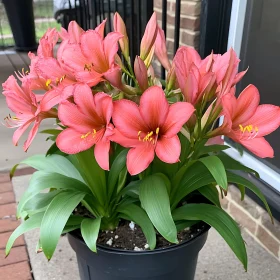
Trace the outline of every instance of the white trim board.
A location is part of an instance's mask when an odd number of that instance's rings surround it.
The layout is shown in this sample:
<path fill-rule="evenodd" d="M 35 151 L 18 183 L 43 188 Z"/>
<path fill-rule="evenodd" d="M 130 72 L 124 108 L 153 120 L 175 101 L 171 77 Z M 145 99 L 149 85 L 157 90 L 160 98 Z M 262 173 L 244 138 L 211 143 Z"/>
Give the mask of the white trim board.
<path fill-rule="evenodd" d="M 233 48 L 239 58 L 241 49 L 243 33 L 245 17 L 246 14 L 247 0 L 233 0 L 232 7 L 230 24 L 228 40 L 228 49 Z M 280 192 L 280 174 L 271 168 L 266 165 L 255 157 L 244 151 L 243 156 L 240 156 L 239 152 L 228 143 L 225 143 L 232 148 L 225 151 L 228 155 L 237 160 L 241 162 L 245 165 L 255 170 L 259 173 L 262 180 L 266 182 Z M 219 121 L 222 122 L 222 120 Z"/>

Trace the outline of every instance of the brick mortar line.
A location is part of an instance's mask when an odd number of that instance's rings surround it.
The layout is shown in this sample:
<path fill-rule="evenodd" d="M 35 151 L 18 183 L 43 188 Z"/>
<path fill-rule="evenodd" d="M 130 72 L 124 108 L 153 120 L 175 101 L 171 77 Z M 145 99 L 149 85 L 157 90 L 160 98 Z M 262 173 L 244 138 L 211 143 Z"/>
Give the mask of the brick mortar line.
<path fill-rule="evenodd" d="M 248 234 L 263 248 L 271 255 L 277 260 L 279 261 L 280 260 L 279 257 L 279 250 L 278 253 L 278 258 L 277 255 L 276 257 L 274 253 L 269 250 L 270 249 L 266 247 L 256 236 L 257 235 L 252 234 L 247 228 L 244 228 L 244 231 Z"/>
<path fill-rule="evenodd" d="M 231 203 L 233 203 L 235 207 L 236 206 L 240 210 L 246 213 L 252 220 L 256 222 L 257 225 L 262 227 L 266 232 L 267 233 L 276 241 L 280 244 L 280 240 L 275 237 L 270 231 L 265 228 L 261 222 L 261 215 L 258 219 L 253 217 L 248 211 L 237 203 L 232 199 L 228 202 Z M 256 226 L 255 235 L 257 232 L 257 228 Z M 230 214 L 230 211 L 229 212 Z"/>

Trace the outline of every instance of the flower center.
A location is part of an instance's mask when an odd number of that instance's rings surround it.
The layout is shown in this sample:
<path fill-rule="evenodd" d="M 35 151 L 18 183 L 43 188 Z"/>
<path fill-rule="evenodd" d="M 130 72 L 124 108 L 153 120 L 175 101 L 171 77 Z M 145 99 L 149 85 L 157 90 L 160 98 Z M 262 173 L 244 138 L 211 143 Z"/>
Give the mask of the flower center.
<path fill-rule="evenodd" d="M 66 75 L 61 76 L 63 77 L 57 78 L 56 77 L 55 83 L 57 87 L 61 82 L 62 84 L 62 82 L 66 77 Z M 51 89 L 52 87 L 51 82 L 52 84 L 52 80 L 51 79 L 47 79 L 45 84 L 47 88 Z"/>
<path fill-rule="evenodd" d="M 92 134 L 93 139 L 94 138 L 96 134 L 96 130 L 94 128 L 93 130 L 86 133 L 87 134 L 82 134 L 81 137 L 81 139 L 85 139 L 90 135 Z"/>
<path fill-rule="evenodd" d="M 257 126 L 253 126 L 252 124 L 245 126 L 241 126 L 243 125 L 239 124 L 239 128 L 242 133 L 241 138 L 252 139 L 254 139 L 257 135 L 259 131 L 258 127 Z"/>
<path fill-rule="evenodd" d="M 92 68 L 93 64 L 93 63 L 89 64 L 85 64 L 84 66 L 84 70 L 86 70 L 90 72 Z"/>
<path fill-rule="evenodd" d="M 138 131 L 138 137 L 139 141 L 148 142 L 153 142 L 151 143 L 155 144 L 158 138 L 159 131 L 159 127 L 157 127 L 155 131 L 156 132 L 152 131 L 151 131 L 147 133 L 146 134 L 142 139 L 141 137 L 142 131 Z"/>

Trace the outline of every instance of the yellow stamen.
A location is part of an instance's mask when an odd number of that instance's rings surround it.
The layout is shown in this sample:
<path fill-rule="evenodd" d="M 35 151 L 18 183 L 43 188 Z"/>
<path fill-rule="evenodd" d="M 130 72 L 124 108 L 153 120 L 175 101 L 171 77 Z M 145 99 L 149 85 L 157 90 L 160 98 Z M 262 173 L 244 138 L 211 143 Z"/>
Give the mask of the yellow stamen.
<path fill-rule="evenodd" d="M 91 133 L 92 132 L 87 132 L 86 134 L 82 135 L 81 134 L 81 139 L 84 139 L 88 137 Z"/>
<path fill-rule="evenodd" d="M 51 79 L 48 79 L 46 82 L 46 86 L 49 87 L 51 83 Z"/>
<path fill-rule="evenodd" d="M 91 70 L 91 69 L 93 65 L 94 64 L 90 65 L 91 64 L 85 64 L 84 66 L 84 70 L 92 71 Z"/>
<path fill-rule="evenodd" d="M 242 133 L 245 133 L 247 130 L 249 133 L 258 132 L 259 130 L 257 126 L 255 126 L 255 127 L 251 124 L 243 127 L 240 123 L 239 125 L 239 128 Z"/>
<path fill-rule="evenodd" d="M 157 127 L 156 132 L 157 136 L 159 133 L 159 127 Z"/>

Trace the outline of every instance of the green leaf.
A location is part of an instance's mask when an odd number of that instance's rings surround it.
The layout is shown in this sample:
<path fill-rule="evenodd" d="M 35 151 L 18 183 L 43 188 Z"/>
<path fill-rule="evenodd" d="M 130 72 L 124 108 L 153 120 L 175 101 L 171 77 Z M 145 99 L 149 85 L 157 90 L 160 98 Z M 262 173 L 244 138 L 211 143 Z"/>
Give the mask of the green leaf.
<path fill-rule="evenodd" d="M 70 192 L 62 192 L 56 196 L 49 205 L 45 213 L 41 224 L 40 233 L 40 239 L 44 253 L 48 260 L 50 260 L 54 252 L 61 234 L 70 216 L 73 211 L 84 197 L 84 193 Z"/>
<path fill-rule="evenodd" d="M 254 170 L 245 166 L 238 161 L 235 160 L 225 153 L 220 153 L 217 157 L 222 161 L 224 165 L 226 170 L 233 170 L 244 171 L 250 173 L 252 173 L 259 178 L 260 178 L 259 174 Z"/>
<path fill-rule="evenodd" d="M 155 157 L 154 161 L 153 161 L 151 166 L 152 168 L 152 174 L 159 173 L 160 173 L 167 176 L 168 178 L 172 178 L 176 173 L 178 169 L 179 164 L 178 163 L 170 164 L 166 163 L 162 161 L 157 157 Z"/>
<path fill-rule="evenodd" d="M 191 148 L 190 141 L 181 133 L 179 133 L 179 137 L 181 145 L 181 151 L 180 158 L 181 164 L 179 164 L 180 166 L 183 162 L 184 163 L 188 156 L 190 152 Z"/>
<path fill-rule="evenodd" d="M 187 204 L 173 211 L 173 216 L 174 220 L 201 220 L 215 228 L 224 239 L 241 262 L 244 266 L 245 270 L 247 270 L 247 255 L 246 250 L 242 236 L 239 228 L 236 222 L 222 209 L 212 205 L 208 204 Z"/>
<path fill-rule="evenodd" d="M 68 220 L 62 232 L 62 234 L 64 234 L 75 230 L 81 227 L 81 225 L 82 221 L 86 218 L 85 217 L 73 215 L 71 215 Z"/>
<path fill-rule="evenodd" d="M 173 196 L 171 196 L 172 209 L 174 209 L 181 200 L 187 196 L 187 195 L 203 186 L 211 184 L 216 182 L 212 175 L 206 167 L 201 162 L 197 161 L 187 169 L 188 170 L 184 173 L 176 190 L 176 192 L 173 192 Z M 173 188 L 173 183 L 172 186 Z"/>
<path fill-rule="evenodd" d="M 39 193 L 29 199 L 23 207 L 23 211 L 27 211 L 27 212 L 36 210 L 41 209 L 47 207 L 52 200 L 61 190 L 57 190 L 46 193 Z"/>
<path fill-rule="evenodd" d="M 19 164 L 15 164 L 17 165 L 14 165 L 10 171 L 10 175 L 9 173 L 10 176 L 10 179 L 12 179 L 18 166 L 19 166 Z"/>
<path fill-rule="evenodd" d="M 96 244 L 100 228 L 101 220 L 101 218 L 98 218 L 94 219 L 84 219 L 81 224 L 81 233 L 83 238 L 85 242 L 91 251 L 96 252 Z"/>
<path fill-rule="evenodd" d="M 105 205 L 107 202 L 107 194 L 106 181 L 105 172 L 98 164 L 95 159 L 93 149 L 91 149 L 84 151 L 74 155 L 70 155 L 69 157 L 82 176 L 101 205 Z"/>
<path fill-rule="evenodd" d="M 9 254 L 12 247 L 16 239 L 21 235 L 29 231 L 40 227 L 44 214 L 45 213 L 41 212 L 34 215 L 29 218 L 16 228 L 15 230 L 10 237 L 6 245 L 6 256 Z"/>
<path fill-rule="evenodd" d="M 199 156 L 206 154 L 212 153 L 216 153 L 227 149 L 230 148 L 229 146 L 225 145 L 215 145 L 217 144 L 214 145 L 204 146 L 200 149 L 199 154 Z"/>
<path fill-rule="evenodd" d="M 176 227 L 171 215 L 170 203 L 167 188 L 165 184 L 165 180 L 160 176 L 156 174 L 148 176 L 143 179 L 140 188 L 140 200 L 143 208 L 144 208 L 153 224 L 160 234 L 167 240 L 172 243 L 177 243 L 177 232 Z"/>
<path fill-rule="evenodd" d="M 227 178 L 225 168 L 221 160 L 216 156 L 207 156 L 209 157 L 204 157 L 199 159 L 199 161 L 203 163 L 208 169 L 212 175 L 215 179 L 218 185 L 222 187 L 225 190 L 227 190 L 228 186 Z"/>
<path fill-rule="evenodd" d="M 139 194 L 140 186 L 142 182 L 141 180 L 136 180 L 138 181 L 133 181 L 131 182 L 120 192 L 120 196 L 124 196 L 126 195 L 131 197 L 138 198 L 139 196 Z"/>
<path fill-rule="evenodd" d="M 199 192 L 211 202 L 215 205 L 221 208 L 221 206 L 219 198 L 219 193 L 216 187 L 217 186 L 211 185 L 207 185 L 209 186 L 204 186 L 198 189 Z"/>
<path fill-rule="evenodd" d="M 272 224 L 273 222 L 273 217 L 270 209 L 265 197 L 264 196 L 260 190 L 251 182 L 243 177 L 240 176 L 229 171 L 227 172 L 228 180 L 229 182 L 240 185 L 249 189 L 256 194 L 259 198 L 264 204 L 266 208 L 266 209 L 269 214 L 271 218 Z"/>
<path fill-rule="evenodd" d="M 63 130 L 53 129 L 48 129 L 40 131 L 40 133 L 44 134 L 48 134 L 56 136 L 60 134 Z"/>
<path fill-rule="evenodd" d="M 47 149 L 46 156 L 50 156 L 51 155 L 56 154 L 60 155 L 65 156 L 66 154 L 60 151 L 56 144 L 56 142 L 54 142 L 48 150 Z"/>
<path fill-rule="evenodd" d="M 241 196 L 241 201 L 243 201 L 245 197 L 245 187 L 243 185 L 237 184 L 238 189 L 239 188 Z"/>
<path fill-rule="evenodd" d="M 120 217 L 130 220 L 134 222 L 140 226 L 146 238 L 149 245 L 150 249 L 154 249 L 156 245 L 156 233 L 152 223 L 144 210 L 140 207 L 135 204 L 128 204 L 130 205 L 125 205 L 121 206 L 116 210 L 120 212 Z M 126 216 L 122 216 L 123 213 Z"/>
<path fill-rule="evenodd" d="M 123 169 L 126 168 L 126 159 L 128 151 L 127 149 L 120 152 L 114 161 L 111 167 L 109 172 L 108 183 L 108 197 L 110 198 L 114 192 L 115 191 L 116 191 L 115 187 L 118 181 L 119 177 L 120 174 Z"/>
<path fill-rule="evenodd" d="M 50 173 L 43 171 L 38 171 L 33 174 L 28 188 L 20 200 L 17 210 L 17 217 L 20 217 L 25 204 L 33 197 L 37 194 L 46 189 L 54 188 L 55 189 L 66 189 L 75 191 L 75 192 L 79 191 L 82 193 L 91 193 L 88 187 L 83 183 L 73 178 L 70 178 L 60 174 L 56 173 Z"/>
<path fill-rule="evenodd" d="M 44 155 L 36 155 L 32 156 L 21 162 L 22 163 L 26 164 L 40 171 L 43 171 L 53 173 L 58 173 L 68 177 L 76 179 L 82 182 L 84 182 L 84 181 L 81 175 L 71 162 L 66 158 L 63 156 L 55 154 L 47 157 Z"/>

